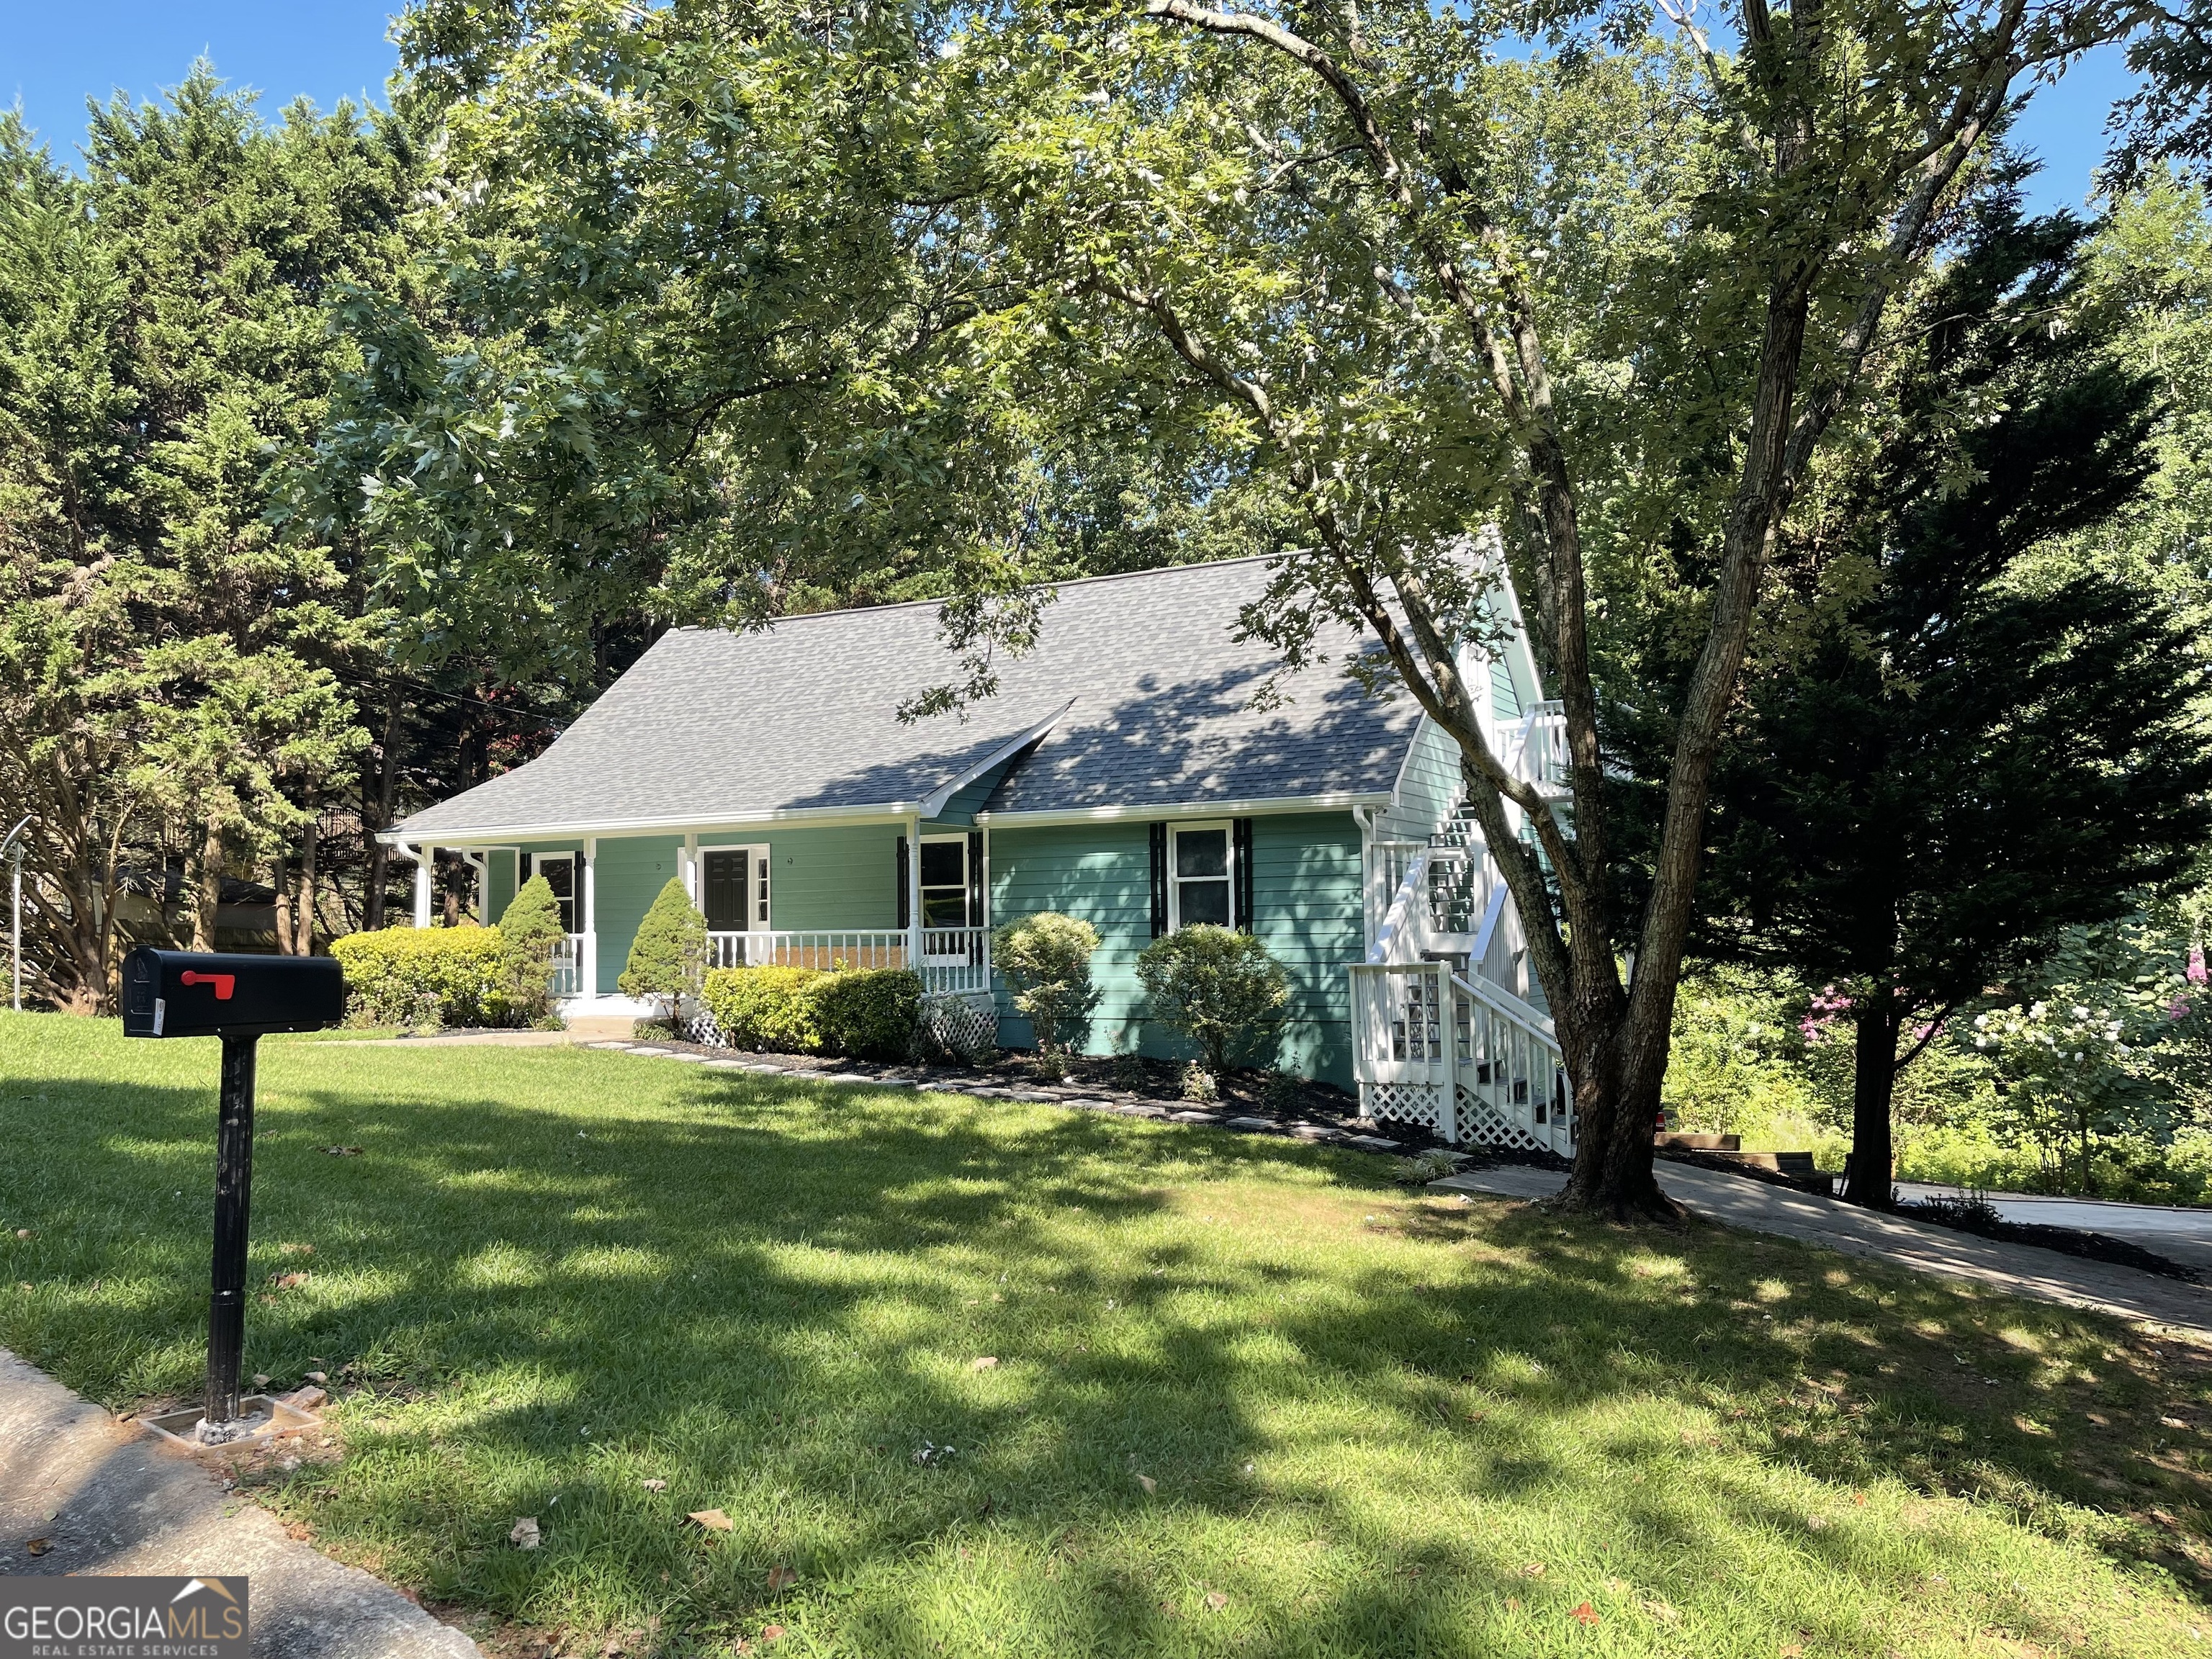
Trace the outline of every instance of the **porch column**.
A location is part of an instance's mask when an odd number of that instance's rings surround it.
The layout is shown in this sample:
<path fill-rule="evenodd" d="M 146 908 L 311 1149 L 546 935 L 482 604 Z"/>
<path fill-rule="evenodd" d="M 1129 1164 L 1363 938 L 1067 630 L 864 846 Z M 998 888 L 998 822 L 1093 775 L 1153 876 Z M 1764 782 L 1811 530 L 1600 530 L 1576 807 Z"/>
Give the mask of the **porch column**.
<path fill-rule="evenodd" d="M 419 929 L 428 929 L 431 924 L 433 865 L 434 849 L 426 843 L 415 848 L 416 867 L 414 894 L 413 925 Z"/>
<path fill-rule="evenodd" d="M 681 857 L 684 886 L 687 896 L 695 906 L 700 905 L 699 860 L 696 833 L 685 835 Z"/>
<path fill-rule="evenodd" d="M 580 926 L 581 994 L 586 1000 L 596 999 L 598 957 L 595 871 L 597 837 L 586 837 L 584 846 Z"/>
<path fill-rule="evenodd" d="M 909 817 L 906 826 L 908 853 L 907 862 L 908 928 L 906 966 L 919 975 L 922 971 L 922 921 L 920 872 L 921 859 L 921 820 L 917 813 Z"/>

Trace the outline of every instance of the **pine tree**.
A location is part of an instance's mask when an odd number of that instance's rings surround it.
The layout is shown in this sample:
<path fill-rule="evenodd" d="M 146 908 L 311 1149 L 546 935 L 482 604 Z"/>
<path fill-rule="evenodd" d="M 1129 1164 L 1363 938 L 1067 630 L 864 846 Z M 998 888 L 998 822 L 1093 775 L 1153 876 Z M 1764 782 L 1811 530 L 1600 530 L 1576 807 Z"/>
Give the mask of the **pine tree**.
<path fill-rule="evenodd" d="M 618 986 L 624 995 L 660 1002 L 672 1030 L 676 1026 L 684 997 L 697 994 L 703 980 L 708 949 L 706 921 L 678 879 L 672 878 L 663 888 L 640 925 Z"/>

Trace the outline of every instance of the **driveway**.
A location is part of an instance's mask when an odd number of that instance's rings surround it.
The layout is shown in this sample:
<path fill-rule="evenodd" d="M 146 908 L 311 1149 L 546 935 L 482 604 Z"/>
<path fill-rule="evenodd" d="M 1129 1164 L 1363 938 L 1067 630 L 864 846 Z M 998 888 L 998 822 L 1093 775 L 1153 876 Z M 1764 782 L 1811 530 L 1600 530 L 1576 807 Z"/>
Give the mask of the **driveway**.
<path fill-rule="evenodd" d="M 2007 1221 L 2071 1228 L 2123 1238 L 2186 1265 L 2212 1268 L 2212 1210 L 2129 1203 L 2101 1200 L 2005 1193 L 1989 1193 L 1982 1194 Z M 1915 1182 L 1899 1182 L 1899 1195 L 1908 1199 L 1965 1196 L 1960 1188 Z"/>
<path fill-rule="evenodd" d="M 2130 1319 L 2167 1327 L 2212 1344 L 2212 1291 L 2124 1267 L 1913 1222 L 1743 1177 L 1662 1160 L 1656 1166 L 1662 1189 L 1696 1214 L 1743 1229 L 1787 1237 L 2022 1296 L 2111 1313 Z M 1435 1189 L 1526 1199 L 1549 1196 L 1564 1186 L 1564 1175 L 1526 1166 L 1466 1171 L 1431 1183 Z"/>

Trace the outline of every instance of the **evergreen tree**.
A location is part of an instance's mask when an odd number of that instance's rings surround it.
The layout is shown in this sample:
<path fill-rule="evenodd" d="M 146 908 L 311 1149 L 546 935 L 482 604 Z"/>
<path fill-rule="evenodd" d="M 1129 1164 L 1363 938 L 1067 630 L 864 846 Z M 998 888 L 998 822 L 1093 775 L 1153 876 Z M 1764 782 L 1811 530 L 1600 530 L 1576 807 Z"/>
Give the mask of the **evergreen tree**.
<path fill-rule="evenodd" d="M 551 972 L 552 951 L 565 936 L 557 899 L 546 878 L 540 874 L 522 884 L 500 918 L 501 946 L 511 1004 L 529 1021 L 542 1017 L 546 1011 Z"/>
<path fill-rule="evenodd" d="M 2147 888 L 2178 876 L 2211 825 L 2212 741 L 2191 709 L 2207 685 L 2199 654 L 2163 605 L 2093 570 L 2043 584 L 2021 580 L 2023 561 L 2046 539 L 2101 523 L 2135 493 L 2149 469 L 2153 416 L 2148 384 L 2118 366 L 2070 304 L 2085 227 L 2066 216 L 2022 223 L 2013 196 L 2000 194 L 1922 306 L 1920 344 L 1899 376 L 1898 420 L 1879 454 L 1827 503 L 1810 556 L 1857 566 L 1862 597 L 1819 614 L 1796 660 L 1752 684 L 1746 732 L 1716 778 L 1715 855 L 1705 891 L 1707 944 L 1717 955 L 1786 968 L 1849 1002 L 1855 1033 L 1853 1201 L 1886 1206 L 1891 1199 L 1891 1101 L 1896 1075 L 1958 1006 L 2039 961 L 2065 927 L 2127 914 Z"/>
<path fill-rule="evenodd" d="M 706 921 L 678 879 L 672 878 L 663 888 L 640 925 L 617 986 L 625 995 L 661 1003 L 672 1030 L 677 1025 L 683 998 L 697 994 L 703 980 L 708 951 Z"/>

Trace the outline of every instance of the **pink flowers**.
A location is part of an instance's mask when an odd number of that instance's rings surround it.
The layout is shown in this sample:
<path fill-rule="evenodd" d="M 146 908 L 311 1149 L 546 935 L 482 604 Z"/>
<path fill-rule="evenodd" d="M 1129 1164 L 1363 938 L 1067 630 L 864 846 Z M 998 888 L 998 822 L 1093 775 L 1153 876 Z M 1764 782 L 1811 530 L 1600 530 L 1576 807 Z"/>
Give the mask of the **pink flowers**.
<path fill-rule="evenodd" d="M 2212 975 L 2209 975 L 2204 950 L 2201 942 L 2191 945 L 2186 975 L 2189 983 L 2203 986 Z"/>

